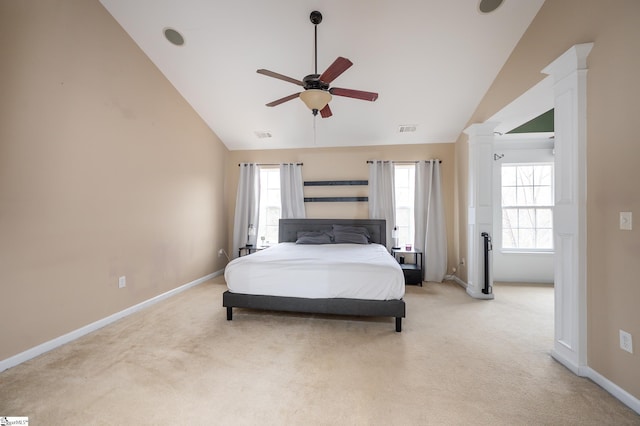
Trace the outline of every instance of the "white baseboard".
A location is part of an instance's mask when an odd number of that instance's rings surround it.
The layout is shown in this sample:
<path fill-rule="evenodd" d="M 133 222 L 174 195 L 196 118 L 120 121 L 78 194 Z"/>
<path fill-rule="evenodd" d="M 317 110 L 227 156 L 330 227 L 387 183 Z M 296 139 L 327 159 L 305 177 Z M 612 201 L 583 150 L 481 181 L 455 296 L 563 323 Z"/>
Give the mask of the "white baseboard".
<path fill-rule="evenodd" d="M 640 400 L 629 393 L 594 370 L 589 367 L 586 367 L 582 369 L 585 376 L 600 386 L 612 395 L 640 415 Z"/>
<path fill-rule="evenodd" d="M 472 297 L 477 299 L 490 300 L 494 299 L 494 293 L 486 294 L 480 292 L 476 292 L 465 282 L 458 277 L 454 275 L 448 275 L 444 277 L 446 280 L 450 280 L 455 282 L 465 289 L 468 295 Z"/>
<path fill-rule="evenodd" d="M 455 282 L 462 287 L 462 288 L 467 289 L 468 286 L 467 283 L 462 280 L 458 277 L 454 275 L 447 275 L 443 278 L 446 280 L 454 281 Z"/>
<path fill-rule="evenodd" d="M 116 321 L 148 307 L 152 305 L 202 283 L 210 279 L 223 274 L 224 270 L 220 270 L 200 278 L 147 300 L 135 305 L 102 319 L 34 347 L 4 360 L 0 361 L 0 372 L 29 360 L 99 329 Z"/>
<path fill-rule="evenodd" d="M 480 292 L 475 292 L 472 287 L 471 287 L 465 282 L 458 277 L 454 275 L 446 275 L 444 279 L 453 281 L 460 285 L 462 288 L 466 289 L 467 294 L 473 298 L 487 300 L 493 300 L 494 298 L 493 293 L 487 294 Z"/>
<path fill-rule="evenodd" d="M 590 379 L 612 395 L 640 415 L 640 400 L 632 395 L 591 368 L 587 366 L 581 366 L 577 365 L 562 355 L 557 350 L 552 350 L 550 354 L 556 361 L 560 363 L 572 372 L 578 376 Z"/>
<path fill-rule="evenodd" d="M 494 298 L 494 294 L 492 293 L 487 294 L 480 292 L 473 291 L 473 289 L 469 286 L 468 285 L 466 289 L 468 294 L 472 297 L 476 299 L 489 300 L 493 300 Z"/>
<path fill-rule="evenodd" d="M 587 377 L 586 370 L 587 366 L 580 366 L 576 364 L 572 361 L 563 355 L 558 351 L 554 347 L 550 352 L 551 357 L 564 366 L 576 375 L 583 377 Z"/>

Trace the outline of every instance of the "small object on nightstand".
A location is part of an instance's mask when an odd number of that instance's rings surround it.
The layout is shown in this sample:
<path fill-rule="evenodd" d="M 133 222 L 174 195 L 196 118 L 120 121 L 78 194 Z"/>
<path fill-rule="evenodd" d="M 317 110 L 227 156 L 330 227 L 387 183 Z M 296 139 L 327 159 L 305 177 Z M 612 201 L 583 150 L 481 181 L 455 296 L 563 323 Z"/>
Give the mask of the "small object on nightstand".
<path fill-rule="evenodd" d="M 397 226 L 394 226 L 394 227 L 391 234 L 392 235 L 393 245 L 392 249 L 397 250 L 399 250 L 400 249 L 399 244 L 399 232 Z"/>
<path fill-rule="evenodd" d="M 256 230 L 253 224 L 250 224 L 247 231 L 247 240 L 246 247 L 252 247 L 253 245 L 253 236 L 254 238 L 256 234 Z"/>

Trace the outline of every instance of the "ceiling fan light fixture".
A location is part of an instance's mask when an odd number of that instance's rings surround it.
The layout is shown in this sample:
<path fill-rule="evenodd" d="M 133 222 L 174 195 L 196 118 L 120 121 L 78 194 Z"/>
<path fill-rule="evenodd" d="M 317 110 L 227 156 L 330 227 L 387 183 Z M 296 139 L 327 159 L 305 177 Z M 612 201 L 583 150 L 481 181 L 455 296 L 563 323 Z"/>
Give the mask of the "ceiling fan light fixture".
<path fill-rule="evenodd" d="M 320 111 L 330 102 L 332 98 L 331 94 L 327 91 L 318 89 L 308 89 L 298 95 L 309 109 L 314 110 Z"/>

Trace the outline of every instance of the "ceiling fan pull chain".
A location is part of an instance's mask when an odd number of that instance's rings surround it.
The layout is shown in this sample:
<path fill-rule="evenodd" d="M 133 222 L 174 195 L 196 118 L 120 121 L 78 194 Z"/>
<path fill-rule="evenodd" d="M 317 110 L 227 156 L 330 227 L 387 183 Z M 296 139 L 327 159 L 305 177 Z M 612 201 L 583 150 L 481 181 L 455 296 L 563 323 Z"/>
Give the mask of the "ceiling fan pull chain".
<path fill-rule="evenodd" d="M 314 145 L 317 145 L 317 141 L 316 126 L 316 116 L 314 115 L 312 119 L 313 121 L 313 135 Z"/>

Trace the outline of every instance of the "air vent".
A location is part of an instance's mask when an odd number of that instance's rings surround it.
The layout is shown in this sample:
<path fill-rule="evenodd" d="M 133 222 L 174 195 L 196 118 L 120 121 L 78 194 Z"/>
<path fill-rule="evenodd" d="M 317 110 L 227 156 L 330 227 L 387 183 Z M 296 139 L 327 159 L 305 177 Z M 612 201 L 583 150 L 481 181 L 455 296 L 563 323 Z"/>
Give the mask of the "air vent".
<path fill-rule="evenodd" d="M 272 136 L 272 134 L 270 132 L 266 131 L 254 131 L 254 133 L 258 139 L 271 138 Z"/>
<path fill-rule="evenodd" d="M 409 124 L 407 125 L 400 125 L 399 127 L 399 131 L 400 133 L 411 132 L 415 132 L 417 126 L 414 124 Z"/>

